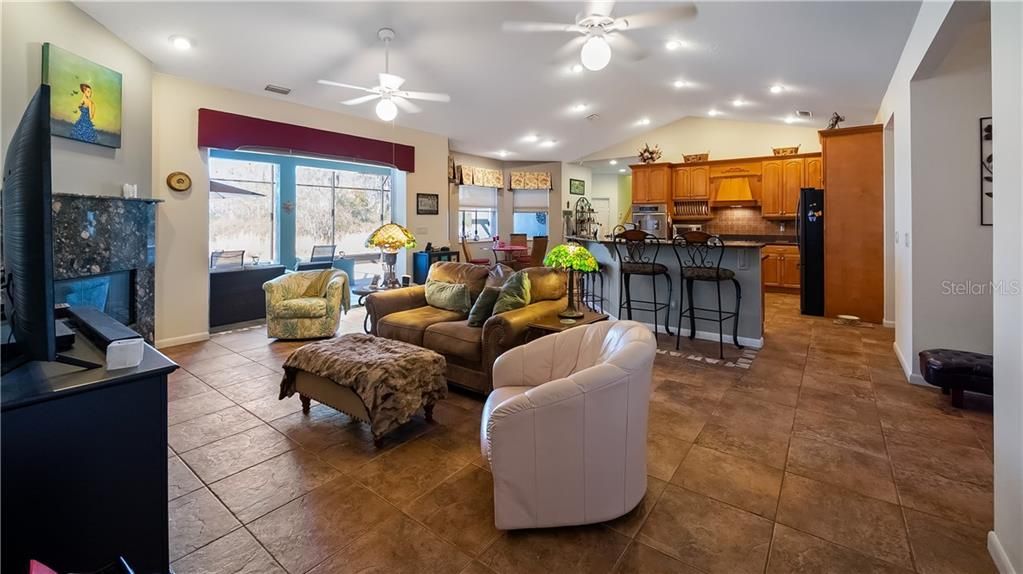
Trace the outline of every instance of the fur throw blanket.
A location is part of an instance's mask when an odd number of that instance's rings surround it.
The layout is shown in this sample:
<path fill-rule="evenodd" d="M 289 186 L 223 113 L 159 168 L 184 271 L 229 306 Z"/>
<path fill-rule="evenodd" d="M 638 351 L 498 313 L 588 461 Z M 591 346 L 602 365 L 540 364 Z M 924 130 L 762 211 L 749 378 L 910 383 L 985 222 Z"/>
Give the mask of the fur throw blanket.
<path fill-rule="evenodd" d="M 408 421 L 422 406 L 431 405 L 448 395 L 445 374 L 446 362 L 443 356 L 433 351 L 403 342 L 362 334 L 347 334 L 336 338 L 311 343 L 298 349 L 290 355 L 283 366 L 285 372 L 281 385 L 280 400 L 295 394 L 295 378 L 298 371 L 303 371 L 329 379 L 339 385 L 352 389 L 362 400 L 370 416 L 371 431 L 376 438 Z"/>

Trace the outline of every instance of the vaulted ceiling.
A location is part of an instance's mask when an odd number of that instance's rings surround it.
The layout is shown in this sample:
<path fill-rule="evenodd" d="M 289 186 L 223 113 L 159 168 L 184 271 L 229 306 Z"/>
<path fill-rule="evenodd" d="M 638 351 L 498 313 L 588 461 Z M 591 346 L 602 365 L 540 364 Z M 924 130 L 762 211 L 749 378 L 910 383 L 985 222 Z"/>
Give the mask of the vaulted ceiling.
<path fill-rule="evenodd" d="M 450 93 L 451 103 L 423 102 L 421 114 L 399 113 L 395 124 L 449 136 L 453 150 L 495 157 L 503 149 L 509 160 L 574 160 L 648 130 L 688 116 L 706 116 L 710 109 L 722 111 L 722 118 L 779 123 L 798 109 L 814 113 L 808 125 L 823 127 L 833 110 L 842 113 L 850 124 L 871 122 L 917 13 L 919 2 L 698 2 L 696 18 L 627 33 L 647 54 L 637 61 L 617 52 L 603 71 L 571 73 L 579 55 L 555 57 L 571 33 L 503 33 L 501 23 L 507 20 L 572 22 L 585 3 L 495 2 L 310 2 L 79 2 L 78 6 L 152 61 L 158 71 L 343 113 L 375 118 L 373 103 L 350 107 L 338 103 L 361 93 L 317 84 L 319 78 L 373 87 L 384 64 L 383 47 L 376 30 L 387 25 L 398 33 L 391 50 L 391 72 L 406 77 L 406 89 Z M 662 8 L 664 4 L 618 2 L 612 14 L 618 16 Z M 177 51 L 168 38 L 181 34 L 195 43 L 192 50 Z M 293 89 L 289 96 L 272 95 L 262 90 L 270 82 Z M 556 142 L 550 148 L 522 140 L 529 133 Z M 665 49 L 667 40 L 682 41 L 678 50 Z M 786 88 L 779 94 L 769 93 L 775 83 Z M 733 107 L 736 98 L 747 104 Z M 675 80 L 688 83 L 676 89 Z"/>

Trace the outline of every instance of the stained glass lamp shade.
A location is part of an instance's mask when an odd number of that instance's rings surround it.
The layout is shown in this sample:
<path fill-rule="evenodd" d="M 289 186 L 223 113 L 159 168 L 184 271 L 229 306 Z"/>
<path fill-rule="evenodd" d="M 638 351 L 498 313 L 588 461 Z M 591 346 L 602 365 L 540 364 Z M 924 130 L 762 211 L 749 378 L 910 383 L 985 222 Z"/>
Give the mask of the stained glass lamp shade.
<path fill-rule="evenodd" d="M 395 223 L 388 223 L 372 232 L 366 242 L 366 246 L 379 248 L 383 254 L 381 259 L 384 270 L 383 288 L 392 288 L 400 286 L 394 271 L 398 251 L 403 248 L 415 248 L 416 240 L 413 234 L 406 228 Z"/>
<path fill-rule="evenodd" d="M 574 271 L 591 272 L 598 270 L 598 263 L 592 254 L 584 247 L 576 243 L 569 243 L 556 246 L 545 256 L 544 265 L 568 270 L 569 274 L 568 283 L 568 307 L 558 315 L 562 318 L 572 320 L 582 317 L 583 313 L 576 308 L 574 290 L 575 284 Z"/>

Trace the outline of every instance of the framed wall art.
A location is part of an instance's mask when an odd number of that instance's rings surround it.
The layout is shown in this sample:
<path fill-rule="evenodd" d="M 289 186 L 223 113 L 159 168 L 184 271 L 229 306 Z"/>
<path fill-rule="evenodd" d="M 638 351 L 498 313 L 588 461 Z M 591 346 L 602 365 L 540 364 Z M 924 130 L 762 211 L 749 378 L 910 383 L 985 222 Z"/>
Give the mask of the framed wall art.
<path fill-rule="evenodd" d="M 112 148 L 121 148 L 122 110 L 122 74 L 48 43 L 43 43 L 42 82 L 51 86 L 50 118 L 52 135 Z"/>
<path fill-rule="evenodd" d="M 979 119 L 980 141 L 980 183 L 981 221 L 981 225 L 986 226 L 992 225 L 993 219 L 992 215 L 993 205 L 993 136 L 992 117 L 983 117 Z"/>
<path fill-rule="evenodd" d="M 569 190 L 570 194 L 575 195 L 585 195 L 585 181 L 577 179 L 569 179 Z"/>
<path fill-rule="evenodd" d="M 439 194 L 432 194 L 416 193 L 416 209 L 417 215 L 439 215 Z"/>

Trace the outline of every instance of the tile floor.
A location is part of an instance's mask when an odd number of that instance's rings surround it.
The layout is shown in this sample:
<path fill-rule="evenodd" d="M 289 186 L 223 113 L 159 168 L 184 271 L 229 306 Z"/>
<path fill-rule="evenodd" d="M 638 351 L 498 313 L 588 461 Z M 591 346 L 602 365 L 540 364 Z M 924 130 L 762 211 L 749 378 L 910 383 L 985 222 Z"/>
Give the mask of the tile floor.
<path fill-rule="evenodd" d="M 992 424 L 990 400 L 970 396 L 969 410 L 956 411 L 938 391 L 906 384 L 891 348 L 891 329 L 840 327 L 826 320 L 800 317 L 795 296 L 771 295 L 767 297 L 766 344 L 748 370 L 698 363 L 665 353 L 657 356 L 650 412 L 648 494 L 637 510 L 604 525 L 501 533 L 492 526 L 492 479 L 477 450 L 481 401 L 455 393 L 436 408 L 436 423 L 416 419 L 375 449 L 364 426 L 320 404 L 304 417 L 297 398 L 276 400 L 281 364 L 298 343 L 269 343 L 262 328 L 216 335 L 211 341 L 164 350 L 182 366 L 169 383 L 169 495 L 172 568 L 178 573 L 270 573 L 429 572 L 433 573 L 764 572 L 993 572 L 984 543 L 992 522 Z M 343 331 L 361 331 L 363 313 L 357 309 L 343 319 Z M 685 349 L 711 355 L 717 345 L 698 341 Z M 664 339 L 661 347 L 674 349 L 674 340 Z"/>

